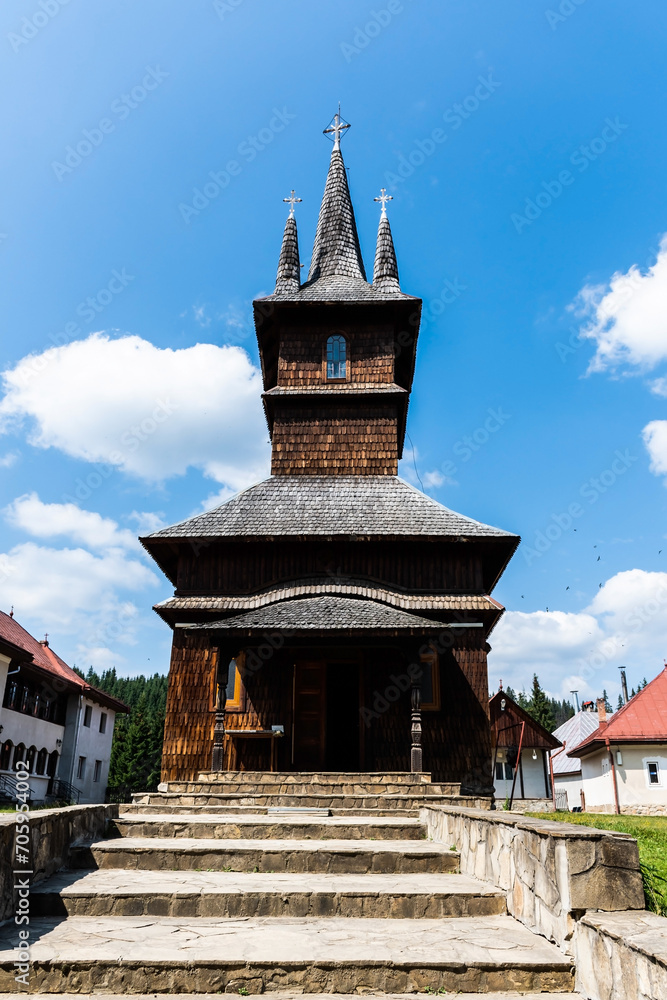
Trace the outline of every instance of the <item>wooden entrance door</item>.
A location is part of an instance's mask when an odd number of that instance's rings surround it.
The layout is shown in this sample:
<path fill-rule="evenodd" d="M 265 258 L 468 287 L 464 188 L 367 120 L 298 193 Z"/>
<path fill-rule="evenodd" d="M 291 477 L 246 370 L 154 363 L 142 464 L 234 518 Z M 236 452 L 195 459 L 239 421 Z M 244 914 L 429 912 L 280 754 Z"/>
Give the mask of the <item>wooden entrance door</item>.
<path fill-rule="evenodd" d="M 293 736 L 294 758 L 294 765 L 297 770 L 309 771 L 323 769 L 325 761 L 326 729 L 326 664 L 322 661 L 297 661 L 294 670 L 294 732 Z"/>

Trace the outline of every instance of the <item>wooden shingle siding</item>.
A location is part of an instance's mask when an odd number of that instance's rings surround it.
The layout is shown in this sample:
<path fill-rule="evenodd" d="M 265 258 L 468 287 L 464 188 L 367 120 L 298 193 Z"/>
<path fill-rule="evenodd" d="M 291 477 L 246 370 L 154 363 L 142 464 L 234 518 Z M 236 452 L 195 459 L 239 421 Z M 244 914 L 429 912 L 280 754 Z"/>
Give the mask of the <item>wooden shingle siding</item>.
<path fill-rule="evenodd" d="M 320 407 L 316 414 L 306 415 L 303 410 L 282 408 L 274 421 L 271 475 L 353 474 L 360 475 L 396 475 L 398 466 L 398 422 L 396 414 L 385 406 L 361 413 L 342 407 Z"/>
<path fill-rule="evenodd" d="M 162 764 L 162 781 L 170 781 L 188 778 L 209 765 L 213 743 L 213 703 L 215 670 L 217 662 L 217 652 L 210 647 L 205 636 L 194 638 L 177 629 L 174 633 L 171 658 L 166 712 Z"/>
<path fill-rule="evenodd" d="M 278 363 L 278 385 L 287 387 L 327 385 L 324 361 L 326 340 L 333 334 L 343 335 L 347 342 L 348 378 L 351 383 L 392 383 L 394 379 L 394 353 L 393 330 L 375 326 L 364 329 L 336 328 L 328 324 L 320 326 L 285 330 L 281 336 Z"/>

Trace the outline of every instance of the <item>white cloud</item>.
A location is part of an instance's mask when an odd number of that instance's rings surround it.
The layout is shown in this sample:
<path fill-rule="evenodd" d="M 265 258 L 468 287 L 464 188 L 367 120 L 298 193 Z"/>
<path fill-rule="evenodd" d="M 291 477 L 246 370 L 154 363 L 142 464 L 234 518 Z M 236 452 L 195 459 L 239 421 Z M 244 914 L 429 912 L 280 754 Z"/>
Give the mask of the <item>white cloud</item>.
<path fill-rule="evenodd" d="M 47 631 L 57 637 L 54 646 L 62 654 L 67 648 L 69 661 L 102 669 L 126 662 L 121 649 L 134 645 L 138 628 L 145 625 L 131 595 L 159 585 L 158 577 L 144 562 L 145 555 L 134 533 L 96 512 L 84 510 L 73 504 L 43 503 L 35 492 L 17 498 L 3 512 L 7 521 L 14 527 L 40 539 L 65 538 L 75 546 L 59 548 L 40 545 L 32 541 L 22 542 L 0 556 L 0 607 L 7 610 L 14 605 L 17 620 L 35 636 Z M 155 515 L 134 512 L 139 523 L 155 524 Z"/>
<path fill-rule="evenodd" d="M 651 392 L 662 397 L 667 398 L 667 378 L 661 376 L 661 378 L 654 380 L 650 385 Z"/>
<path fill-rule="evenodd" d="M 590 371 L 600 371 L 628 364 L 642 370 L 649 370 L 667 359 L 667 233 L 662 238 L 655 262 L 643 271 L 635 264 L 624 274 L 616 271 L 606 286 L 585 286 L 579 294 L 573 309 L 580 315 L 588 318 L 589 322 L 580 332 L 580 336 L 595 340 L 597 349 L 589 367 Z"/>
<path fill-rule="evenodd" d="M 650 469 L 656 475 L 667 475 L 667 420 L 654 420 L 644 427 L 642 434 L 643 440 L 650 457 Z"/>
<path fill-rule="evenodd" d="M 80 548 L 56 549 L 25 542 L 0 555 L 0 606 L 7 610 L 13 604 L 17 620 L 32 633 L 38 635 L 43 631 L 58 632 L 61 649 L 64 636 L 74 637 L 75 647 L 82 656 L 93 648 L 118 644 L 125 645 L 134 643 L 138 612 L 132 602 L 119 596 L 123 591 L 141 591 L 158 582 L 156 576 L 141 562 L 119 549 L 111 549 L 98 556 Z"/>
<path fill-rule="evenodd" d="M 111 519 L 102 517 L 99 513 L 84 510 L 72 503 L 43 503 L 35 492 L 16 498 L 4 511 L 6 519 L 13 527 L 18 528 L 35 537 L 42 538 L 50 538 L 64 536 L 72 541 L 94 549 L 123 548 L 137 548 L 137 541 L 135 535 L 127 529 L 120 529 L 117 523 Z"/>
<path fill-rule="evenodd" d="M 607 581 L 588 606 L 577 613 L 557 611 L 528 613 L 511 611 L 506 613 L 491 637 L 493 649 L 489 659 L 491 687 L 497 688 L 499 678 L 516 689 L 529 689 L 533 673 L 537 673 L 545 689 L 555 697 L 570 698 L 570 691 L 577 688 L 580 697 L 598 697 L 604 687 L 614 699 L 620 689 L 617 666 L 625 664 L 629 667 L 631 686 L 645 676 L 650 679 L 662 669 L 663 658 L 667 653 L 667 574 L 635 569 L 618 573 Z"/>
<path fill-rule="evenodd" d="M 128 516 L 128 520 L 134 521 L 136 526 L 136 534 L 141 536 L 149 534 L 156 531 L 165 526 L 166 523 L 162 512 L 145 512 L 133 511 Z"/>
<path fill-rule="evenodd" d="M 0 430 L 9 431 L 27 422 L 30 444 L 42 448 L 55 447 L 73 458 L 107 464 L 154 483 L 185 472 L 190 467 L 199 468 L 209 477 L 236 490 L 266 476 L 268 460 L 267 435 L 260 403 L 261 376 L 241 347 L 202 344 L 179 350 L 161 349 L 134 335 L 113 339 L 99 332 L 86 339 L 23 358 L 13 369 L 4 373 L 5 397 L 0 403 Z"/>
<path fill-rule="evenodd" d="M 20 457 L 18 452 L 9 452 L 4 455 L 0 457 L 0 468 L 8 469 L 15 465 L 19 458 Z"/>

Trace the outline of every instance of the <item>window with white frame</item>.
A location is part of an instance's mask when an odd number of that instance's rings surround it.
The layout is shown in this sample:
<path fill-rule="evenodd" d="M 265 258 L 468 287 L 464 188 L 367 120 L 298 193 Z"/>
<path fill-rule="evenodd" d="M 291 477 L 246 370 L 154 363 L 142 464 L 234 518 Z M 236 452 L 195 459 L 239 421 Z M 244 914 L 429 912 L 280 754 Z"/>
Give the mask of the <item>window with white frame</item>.
<path fill-rule="evenodd" d="M 659 761 L 647 761 L 646 764 L 647 779 L 649 785 L 661 785 Z"/>

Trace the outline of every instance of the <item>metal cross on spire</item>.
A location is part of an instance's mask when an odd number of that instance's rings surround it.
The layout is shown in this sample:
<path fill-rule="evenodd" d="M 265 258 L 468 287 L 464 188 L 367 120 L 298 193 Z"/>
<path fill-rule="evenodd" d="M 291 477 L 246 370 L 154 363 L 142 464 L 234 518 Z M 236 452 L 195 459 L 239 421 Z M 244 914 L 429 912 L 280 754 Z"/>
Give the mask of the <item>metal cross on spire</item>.
<path fill-rule="evenodd" d="M 386 208 L 386 203 L 391 200 L 393 200 L 393 196 L 386 194 L 386 189 L 383 187 L 381 190 L 380 196 L 374 198 L 375 202 L 382 202 L 382 208 L 381 217 L 386 217 L 387 213 Z"/>
<path fill-rule="evenodd" d="M 289 217 L 294 217 L 294 211 L 296 203 L 301 203 L 302 199 L 295 196 L 295 190 L 292 188 L 290 196 L 283 199 L 283 201 L 290 204 Z"/>
<path fill-rule="evenodd" d="M 340 142 L 341 134 L 350 127 L 350 124 L 343 120 L 340 113 L 340 102 L 339 102 L 337 114 L 336 113 L 328 126 L 323 130 L 323 134 L 328 135 L 333 135 L 334 141 L 334 150 L 340 149 Z"/>

